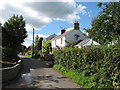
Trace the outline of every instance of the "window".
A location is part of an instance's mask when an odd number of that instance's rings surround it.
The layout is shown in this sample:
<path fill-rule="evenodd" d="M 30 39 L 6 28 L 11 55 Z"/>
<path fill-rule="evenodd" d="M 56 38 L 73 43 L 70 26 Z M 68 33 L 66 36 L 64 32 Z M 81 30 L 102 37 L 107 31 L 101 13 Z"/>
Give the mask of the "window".
<path fill-rule="evenodd" d="M 55 41 L 55 46 L 56 44 L 56 39 Z"/>
<path fill-rule="evenodd" d="M 80 36 L 76 34 L 74 36 L 77 41 Z"/>
<path fill-rule="evenodd" d="M 61 43 L 62 45 L 63 40 L 61 37 Z"/>

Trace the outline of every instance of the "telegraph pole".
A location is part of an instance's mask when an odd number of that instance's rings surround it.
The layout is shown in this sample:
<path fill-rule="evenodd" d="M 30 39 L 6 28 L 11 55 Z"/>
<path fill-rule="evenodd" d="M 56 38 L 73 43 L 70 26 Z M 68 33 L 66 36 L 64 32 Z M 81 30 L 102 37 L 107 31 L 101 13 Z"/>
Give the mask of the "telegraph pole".
<path fill-rule="evenodd" d="M 34 27 L 33 29 L 33 45 L 32 54 L 32 58 L 34 55 Z"/>

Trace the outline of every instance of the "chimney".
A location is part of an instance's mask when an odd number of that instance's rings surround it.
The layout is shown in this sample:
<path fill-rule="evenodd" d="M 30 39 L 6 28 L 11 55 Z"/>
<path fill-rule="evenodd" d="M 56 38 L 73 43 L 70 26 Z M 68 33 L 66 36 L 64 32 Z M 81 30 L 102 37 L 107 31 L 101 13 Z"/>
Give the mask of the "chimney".
<path fill-rule="evenodd" d="M 78 21 L 75 21 L 74 24 L 74 30 L 79 30 L 79 25 Z"/>
<path fill-rule="evenodd" d="M 61 29 L 61 34 L 63 34 L 66 30 L 65 29 Z"/>

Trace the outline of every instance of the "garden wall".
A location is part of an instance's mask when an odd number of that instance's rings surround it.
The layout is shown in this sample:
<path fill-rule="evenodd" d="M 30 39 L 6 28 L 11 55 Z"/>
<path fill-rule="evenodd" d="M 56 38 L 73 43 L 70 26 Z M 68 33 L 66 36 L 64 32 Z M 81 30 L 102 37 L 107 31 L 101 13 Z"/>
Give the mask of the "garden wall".
<path fill-rule="evenodd" d="M 16 77 L 19 72 L 21 68 L 21 63 L 22 63 L 20 59 L 15 66 L 4 68 L 0 69 L 1 71 L 2 69 L 2 82 L 6 82 L 12 80 Z"/>

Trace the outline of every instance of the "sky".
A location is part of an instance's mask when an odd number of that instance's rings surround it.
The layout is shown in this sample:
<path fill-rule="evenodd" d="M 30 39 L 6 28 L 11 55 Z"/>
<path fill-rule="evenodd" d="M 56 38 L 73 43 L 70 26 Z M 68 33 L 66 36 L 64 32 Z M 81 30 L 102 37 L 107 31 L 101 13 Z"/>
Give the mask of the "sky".
<path fill-rule="evenodd" d="M 80 25 L 80 30 L 84 32 L 83 28 L 91 28 L 91 20 L 99 14 L 99 13 L 102 9 L 97 7 L 97 3 L 100 2 L 108 2 L 112 0 L 2 0 L 0 3 L 0 23 L 4 24 L 4 22 L 8 20 L 13 14 L 18 15 L 22 15 L 24 19 L 26 22 L 26 28 L 28 36 L 23 44 L 24 45 L 28 47 L 28 46 L 32 44 L 32 39 L 33 27 L 35 30 L 35 36 L 37 35 L 40 37 L 46 38 L 47 37 L 50 35 L 55 33 L 55 34 L 59 35 L 60 33 L 61 28 L 66 28 L 64 29 L 69 30 L 74 27 L 73 26 L 74 21 L 78 21 Z"/>

